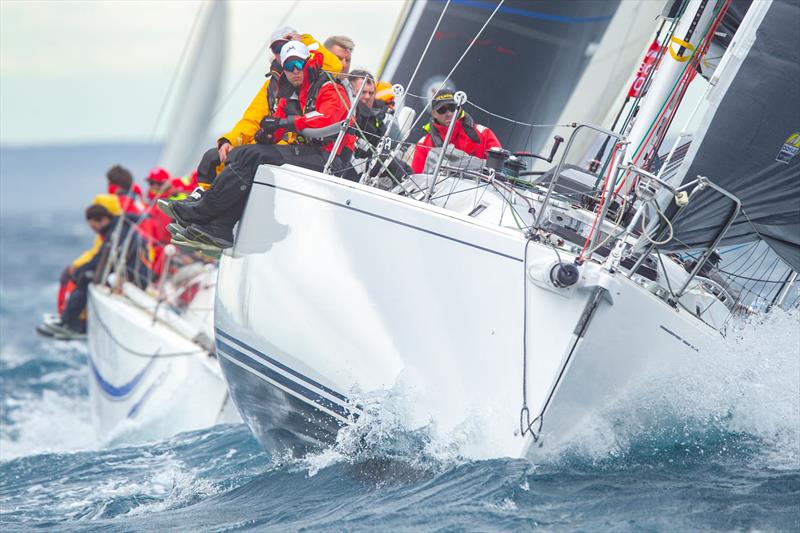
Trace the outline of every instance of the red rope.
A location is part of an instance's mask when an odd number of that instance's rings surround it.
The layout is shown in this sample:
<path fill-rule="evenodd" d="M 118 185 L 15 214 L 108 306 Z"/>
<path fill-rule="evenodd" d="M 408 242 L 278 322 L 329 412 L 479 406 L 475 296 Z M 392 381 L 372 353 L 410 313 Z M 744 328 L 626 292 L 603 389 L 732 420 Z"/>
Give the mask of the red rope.
<path fill-rule="evenodd" d="M 587 249 L 602 212 L 602 208 L 604 204 L 607 188 L 615 186 L 611 182 L 612 171 L 614 166 L 615 157 L 620 144 L 615 144 L 609 161 L 608 170 L 602 190 L 601 196 L 595 211 L 596 215 L 590 230 L 587 236 L 580 254 L 577 261 L 582 262 L 584 259 L 584 254 Z"/>

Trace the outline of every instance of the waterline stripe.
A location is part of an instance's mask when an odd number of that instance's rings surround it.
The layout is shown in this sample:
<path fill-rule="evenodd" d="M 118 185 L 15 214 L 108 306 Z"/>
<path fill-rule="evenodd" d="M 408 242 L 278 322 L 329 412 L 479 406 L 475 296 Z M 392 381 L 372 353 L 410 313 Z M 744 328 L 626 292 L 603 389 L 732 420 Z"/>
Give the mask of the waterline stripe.
<path fill-rule="evenodd" d="M 336 398 L 344 402 L 348 402 L 348 398 L 334 390 L 329 388 L 280 362 L 258 350 L 224 332 L 220 328 L 215 328 L 218 343 L 220 337 L 226 339 L 229 343 L 233 343 L 246 350 L 262 358 L 268 363 L 315 387 Z"/>
<path fill-rule="evenodd" d="M 218 339 L 217 344 L 218 353 L 233 363 L 249 371 L 253 374 L 329 414 L 333 415 L 345 422 L 349 422 L 352 415 L 356 414 L 346 407 L 335 402 L 291 379 L 283 374 L 279 373 L 242 352 Z"/>

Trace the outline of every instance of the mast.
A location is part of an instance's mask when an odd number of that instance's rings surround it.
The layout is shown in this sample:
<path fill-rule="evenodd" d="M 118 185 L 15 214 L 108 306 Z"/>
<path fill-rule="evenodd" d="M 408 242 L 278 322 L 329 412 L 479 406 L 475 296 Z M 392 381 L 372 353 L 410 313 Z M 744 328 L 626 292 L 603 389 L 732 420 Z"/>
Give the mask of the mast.
<path fill-rule="evenodd" d="M 675 31 L 667 44 L 667 50 L 663 57 L 656 73 L 627 136 L 630 142 L 631 149 L 627 154 L 624 164 L 633 163 L 641 166 L 646 156 L 659 147 L 655 144 L 659 136 L 653 134 L 668 126 L 667 105 L 670 97 L 684 75 L 715 14 L 714 0 L 689 0 L 685 10 L 681 16 Z M 626 193 L 635 179 L 630 175 L 625 178 L 629 182 L 622 189 Z M 680 104 L 680 101 L 669 102 L 669 109 L 673 109 Z"/>

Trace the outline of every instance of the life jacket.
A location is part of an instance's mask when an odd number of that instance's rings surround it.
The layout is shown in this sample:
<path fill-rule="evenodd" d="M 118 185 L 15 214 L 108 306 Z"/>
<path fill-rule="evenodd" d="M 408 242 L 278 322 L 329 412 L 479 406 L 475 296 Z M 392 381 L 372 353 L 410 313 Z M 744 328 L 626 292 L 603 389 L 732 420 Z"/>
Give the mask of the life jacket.
<path fill-rule="evenodd" d="M 313 79 L 306 94 L 305 107 L 300 106 L 299 99 L 291 98 L 297 89 L 289 83 L 284 74 L 281 74 L 280 81 L 276 90 L 278 94 L 278 102 L 282 97 L 287 101 L 284 110 L 287 117 L 294 115 L 304 115 L 316 111 L 316 101 L 322 87 L 329 82 L 336 84 L 344 89 L 344 94 L 347 94 L 346 88 L 338 78 L 329 76 L 318 66 L 311 66 L 306 69 L 306 75 L 309 79 Z M 334 134 L 324 138 L 308 139 L 294 132 L 286 132 L 282 139 L 289 144 L 302 143 L 323 144 L 335 139 L 338 134 Z M 271 108 L 270 112 L 274 114 L 275 108 Z M 274 84 L 270 83 L 270 88 Z M 281 87 L 286 88 L 281 91 Z"/>
<path fill-rule="evenodd" d="M 280 98 L 279 93 L 279 83 L 283 76 L 282 68 L 279 62 L 275 60 L 273 60 L 268 77 L 271 79 L 267 87 L 267 95 L 266 93 L 267 102 L 270 114 L 274 113 Z"/>
<path fill-rule="evenodd" d="M 475 127 L 474 119 L 469 114 L 462 110 L 461 115 L 459 119 L 462 123 L 462 129 L 469 139 L 478 144 L 481 144 L 481 138 Z M 444 143 L 444 139 L 436 128 L 432 128 L 430 122 L 423 126 L 423 128 L 430 136 L 434 148 L 441 148 Z"/>

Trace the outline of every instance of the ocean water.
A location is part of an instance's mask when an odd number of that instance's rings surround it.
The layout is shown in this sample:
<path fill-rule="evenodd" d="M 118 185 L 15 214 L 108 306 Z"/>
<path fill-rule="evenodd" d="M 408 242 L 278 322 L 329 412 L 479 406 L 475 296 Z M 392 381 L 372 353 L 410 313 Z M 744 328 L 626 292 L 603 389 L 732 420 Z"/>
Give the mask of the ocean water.
<path fill-rule="evenodd" d="M 126 531 L 197 530 L 432 531 L 800 531 L 800 315 L 780 313 L 746 324 L 712 347 L 713 357 L 700 359 L 679 376 L 629 392 L 621 402 L 597 414 L 571 445 L 540 464 L 509 458 L 478 460 L 467 455 L 470 433 L 442 440 L 423 428 L 408 428 L 390 405 L 341 434 L 336 446 L 304 458 L 267 455 L 243 425 L 220 426 L 159 441 L 108 447 L 94 437 L 88 407 L 87 349 L 80 343 L 56 343 L 39 338 L 32 332 L 42 313 L 53 309 L 58 274 L 65 264 L 92 241 L 81 212 L 95 190 L 101 190 L 103 169 L 125 159 L 140 177 L 158 151 L 153 147 L 104 147 L 0 151 L 0 380 L 0 526 L 3 531 L 29 531 L 34 529 Z M 37 193 L 64 190 L 43 206 Z M 60 171 L 64 158 L 74 163 Z"/>

